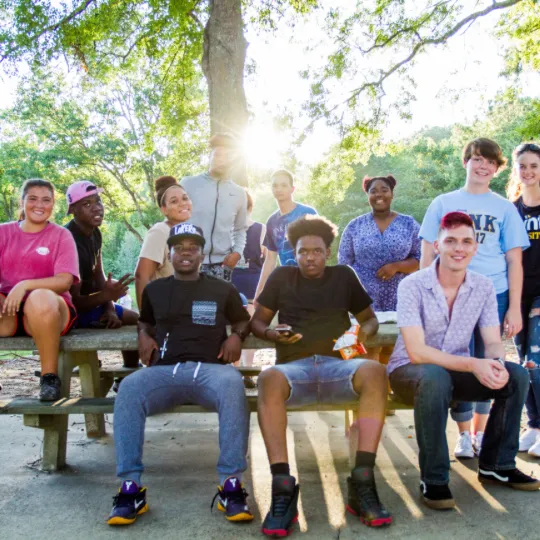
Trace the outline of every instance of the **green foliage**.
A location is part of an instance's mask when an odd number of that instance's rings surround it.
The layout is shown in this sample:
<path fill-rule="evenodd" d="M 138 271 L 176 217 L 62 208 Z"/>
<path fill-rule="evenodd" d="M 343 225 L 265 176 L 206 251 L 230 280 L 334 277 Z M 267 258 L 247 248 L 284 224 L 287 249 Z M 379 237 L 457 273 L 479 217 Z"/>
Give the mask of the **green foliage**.
<path fill-rule="evenodd" d="M 529 137 L 523 137 L 523 124 L 540 106 L 540 100 L 518 99 L 511 95 L 503 95 L 493 103 L 486 117 L 469 126 L 455 125 L 449 128 L 433 128 L 419 133 L 411 139 L 380 145 L 376 148 L 370 145 L 371 151 L 364 160 L 352 160 L 350 148 L 336 147 L 325 161 L 314 167 L 312 178 L 309 184 L 307 202 L 339 226 L 340 232 L 353 219 L 359 215 L 371 211 L 365 194 L 362 189 L 363 176 L 383 176 L 391 174 L 399 181 L 394 194 L 393 210 L 411 215 L 420 223 L 428 206 L 438 194 L 457 189 L 463 186 L 465 178 L 461 155 L 463 147 L 471 139 L 482 136 L 494 139 L 501 145 L 504 155 L 509 158 L 514 148 Z M 510 172 L 510 165 L 498 174 L 490 185 L 493 190 L 504 196 Z M 528 134 L 534 137 L 540 137 L 540 130 Z"/>

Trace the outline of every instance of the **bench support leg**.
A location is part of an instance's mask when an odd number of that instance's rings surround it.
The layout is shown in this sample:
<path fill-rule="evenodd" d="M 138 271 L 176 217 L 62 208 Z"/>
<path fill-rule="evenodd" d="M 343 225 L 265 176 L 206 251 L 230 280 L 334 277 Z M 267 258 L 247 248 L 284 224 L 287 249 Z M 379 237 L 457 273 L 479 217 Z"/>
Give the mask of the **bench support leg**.
<path fill-rule="evenodd" d="M 99 368 L 99 363 L 96 351 L 86 351 L 84 352 L 71 353 L 75 356 L 74 360 L 79 366 L 80 380 L 82 396 L 88 398 L 101 397 L 101 386 Z M 85 419 L 87 436 L 93 438 L 102 437 L 106 435 L 104 414 L 85 414 Z"/>
<path fill-rule="evenodd" d="M 67 433 L 68 429 L 68 415 L 24 415 L 24 426 L 39 428 L 44 430 L 43 448 L 41 469 L 45 471 L 56 471 L 62 469 L 66 466 Z"/>

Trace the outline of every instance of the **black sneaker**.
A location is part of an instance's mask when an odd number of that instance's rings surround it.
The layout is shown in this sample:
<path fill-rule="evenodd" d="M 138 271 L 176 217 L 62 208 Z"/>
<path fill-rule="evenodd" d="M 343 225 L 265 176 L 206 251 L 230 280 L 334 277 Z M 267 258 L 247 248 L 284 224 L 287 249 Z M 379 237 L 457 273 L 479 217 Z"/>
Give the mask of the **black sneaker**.
<path fill-rule="evenodd" d="M 253 520 L 253 515 L 250 511 L 246 501 L 248 495 L 246 491 L 238 478 L 234 477 L 230 477 L 225 480 L 223 486 L 218 486 L 218 491 L 213 500 L 211 507 L 213 507 L 214 501 L 218 499 L 217 510 L 224 512 L 227 520 L 236 522 L 241 521 L 249 521 Z"/>
<path fill-rule="evenodd" d="M 499 485 L 512 488 L 517 490 L 528 491 L 534 491 L 540 489 L 540 481 L 534 477 L 525 474 L 516 468 L 511 470 L 495 471 L 485 470 L 479 467 L 478 474 L 478 480 L 482 483 L 487 483 Z"/>
<path fill-rule="evenodd" d="M 368 526 L 376 527 L 392 524 L 392 516 L 386 509 L 379 499 L 376 487 L 373 468 L 369 467 L 355 467 L 352 472 L 352 476 L 347 478 L 348 496 L 348 502 L 346 508 L 353 515 L 358 516 L 361 522 Z"/>
<path fill-rule="evenodd" d="M 428 484 L 422 481 L 420 483 L 421 499 L 425 505 L 432 509 L 439 510 L 447 510 L 455 508 L 455 501 L 448 485 L 449 484 L 441 485 Z"/>
<path fill-rule="evenodd" d="M 122 381 L 122 379 L 120 378 L 115 378 L 113 383 L 112 388 L 113 392 L 118 393 L 120 385 Z"/>
<path fill-rule="evenodd" d="M 284 537 L 290 534 L 292 527 L 298 520 L 298 509 L 299 485 L 296 485 L 296 480 L 293 476 L 287 475 L 274 475 L 272 483 L 272 500 L 270 509 L 262 525 L 262 533 L 268 536 Z"/>
<path fill-rule="evenodd" d="M 113 497 L 113 507 L 107 521 L 108 525 L 127 525 L 131 524 L 136 520 L 137 516 L 147 512 L 149 508 L 146 499 L 146 487 L 140 488 L 134 481 L 124 481 L 119 490 L 117 495 Z"/>
<path fill-rule="evenodd" d="M 40 377 L 40 386 L 39 401 L 56 401 L 60 399 L 61 395 L 61 381 L 59 377 L 55 374 L 50 373 L 44 375 Z"/>

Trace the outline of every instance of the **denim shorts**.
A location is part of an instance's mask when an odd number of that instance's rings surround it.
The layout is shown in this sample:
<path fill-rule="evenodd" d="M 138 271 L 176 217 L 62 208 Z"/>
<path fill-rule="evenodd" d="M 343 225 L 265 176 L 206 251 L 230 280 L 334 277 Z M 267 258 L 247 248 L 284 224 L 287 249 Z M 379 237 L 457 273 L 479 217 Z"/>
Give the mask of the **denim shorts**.
<path fill-rule="evenodd" d="M 352 359 L 347 361 L 333 357 L 315 355 L 313 356 L 274 366 L 274 369 L 279 370 L 287 379 L 290 389 L 290 394 L 286 404 L 290 407 L 300 407 L 313 404 L 332 403 L 336 404 L 354 401 L 359 398 L 353 387 L 353 378 L 355 373 L 366 360 L 362 359 Z"/>

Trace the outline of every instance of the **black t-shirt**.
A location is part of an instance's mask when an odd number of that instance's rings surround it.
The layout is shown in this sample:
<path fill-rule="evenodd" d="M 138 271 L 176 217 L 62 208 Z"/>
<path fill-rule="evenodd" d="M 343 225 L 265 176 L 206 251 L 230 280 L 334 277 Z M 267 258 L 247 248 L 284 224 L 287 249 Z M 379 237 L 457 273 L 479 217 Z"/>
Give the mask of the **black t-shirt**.
<path fill-rule="evenodd" d="M 156 327 L 156 340 L 160 348 L 160 359 L 156 364 L 167 365 L 189 361 L 212 363 L 222 363 L 217 357 L 222 344 L 227 337 L 226 330 L 227 321 L 232 324 L 250 319 L 249 314 L 243 306 L 238 292 L 232 284 L 219 279 L 201 274 L 197 281 L 184 281 L 176 279 L 172 276 L 151 281 L 143 290 L 142 305 L 139 320 Z M 166 338 L 165 353 L 162 352 Z"/>
<path fill-rule="evenodd" d="M 91 236 L 87 236 L 77 225 L 73 219 L 64 226 L 71 232 L 75 241 L 77 247 L 79 262 L 79 268 L 81 284 L 80 295 L 88 295 L 100 291 L 94 280 L 94 272 L 101 254 L 102 244 L 102 236 L 98 227 L 94 228 Z"/>
<path fill-rule="evenodd" d="M 523 267 L 524 271 L 523 300 L 532 302 L 534 297 L 540 296 L 540 206 L 530 207 L 526 206 L 523 201 L 521 196 L 514 204 L 515 204 L 519 213 L 522 218 L 529 237 L 530 247 L 523 252 Z"/>
<path fill-rule="evenodd" d="M 295 333 L 302 333 L 302 339 L 291 345 L 276 344 L 277 356 L 277 363 L 280 364 L 315 355 L 333 356 L 341 358 L 339 351 L 333 352 L 334 341 L 350 327 L 349 313 L 355 315 L 370 306 L 372 300 L 362 286 L 356 274 L 350 267 L 343 265 L 326 267 L 324 275 L 321 279 L 306 279 L 301 274 L 299 268 L 290 266 L 279 267 L 273 271 L 257 301 L 263 306 L 277 313 L 279 322 L 290 325 Z"/>

